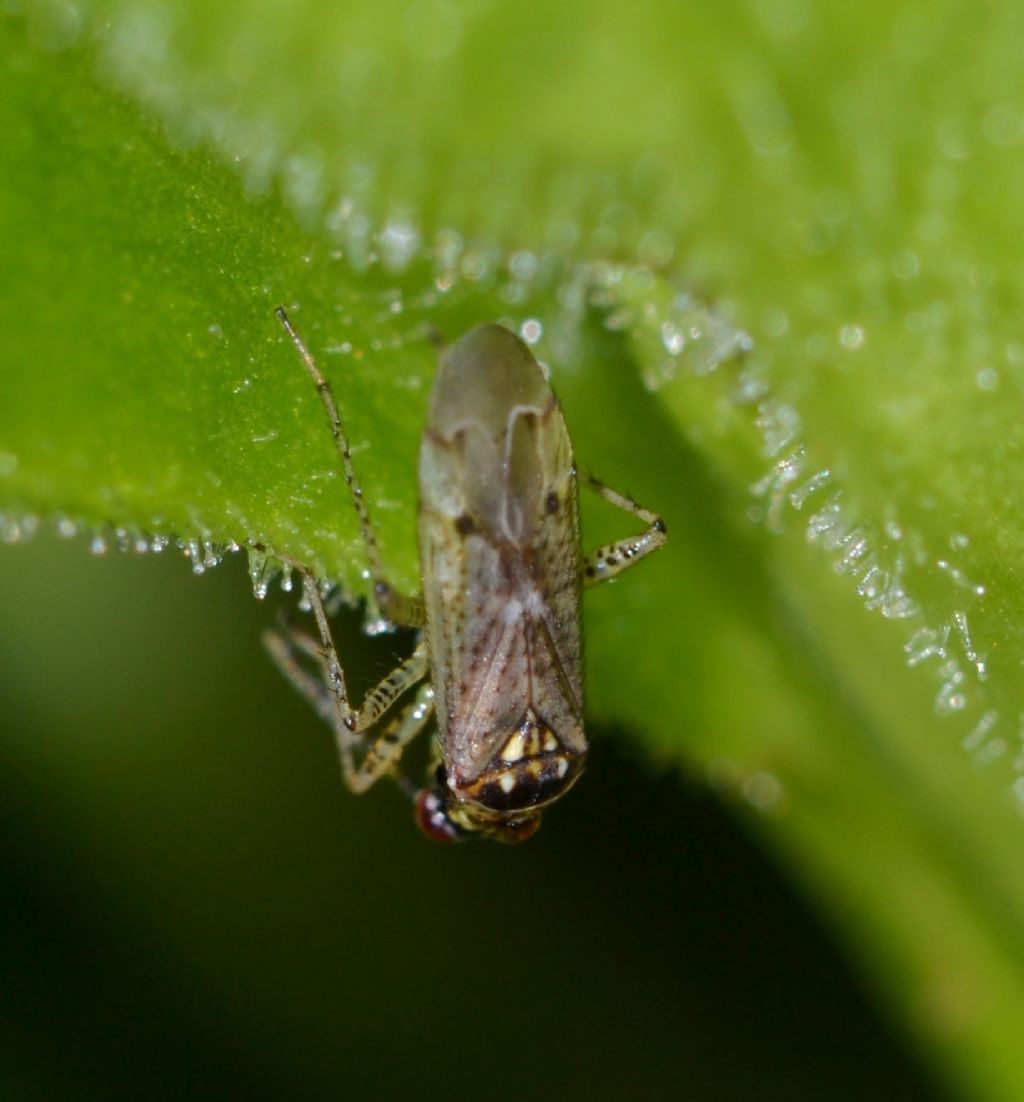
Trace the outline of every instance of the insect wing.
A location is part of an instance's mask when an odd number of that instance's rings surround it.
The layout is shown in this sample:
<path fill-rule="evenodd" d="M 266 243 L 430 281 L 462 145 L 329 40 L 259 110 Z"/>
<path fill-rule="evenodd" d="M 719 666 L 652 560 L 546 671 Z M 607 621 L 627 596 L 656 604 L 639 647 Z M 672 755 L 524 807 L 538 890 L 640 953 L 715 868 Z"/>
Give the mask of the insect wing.
<path fill-rule="evenodd" d="M 576 769 L 587 749 L 581 722 L 579 530 L 577 488 L 570 443 L 559 405 L 529 349 L 517 337 L 498 326 L 483 326 L 470 332 L 447 352 L 440 365 L 420 457 L 420 537 L 425 603 L 439 728 L 452 785 L 466 787 L 498 767 L 556 751 Z M 560 779 L 569 767 L 558 765 Z"/>

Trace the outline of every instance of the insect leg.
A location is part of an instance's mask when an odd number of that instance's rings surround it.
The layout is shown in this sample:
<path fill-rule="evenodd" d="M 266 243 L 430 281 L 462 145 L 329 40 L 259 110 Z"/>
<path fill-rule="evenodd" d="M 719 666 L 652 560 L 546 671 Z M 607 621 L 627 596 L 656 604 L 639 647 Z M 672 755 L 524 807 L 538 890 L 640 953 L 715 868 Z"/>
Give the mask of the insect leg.
<path fill-rule="evenodd" d="M 396 762 L 405 746 L 427 722 L 432 712 L 430 687 L 424 686 L 413 702 L 379 734 L 369 739 L 365 733 L 376 724 L 401 694 L 423 677 L 426 669 L 420 654 L 416 654 L 381 681 L 368 695 L 362 706 L 353 717 L 354 731 L 347 728 L 339 739 L 357 735 L 363 736 L 351 739 L 353 751 L 368 741 L 369 745 L 361 762 L 356 766 L 343 765 L 347 786 L 357 792 L 363 792 Z M 271 629 L 264 633 L 263 641 L 278 667 L 328 724 L 336 727 L 335 696 L 326 684 L 327 666 L 321 644 L 304 632 L 285 621 L 278 629 Z M 298 654 L 313 658 L 323 669 L 319 677 L 299 664 Z"/>
<path fill-rule="evenodd" d="M 405 748 L 425 726 L 433 714 L 433 690 L 428 683 L 420 688 L 413 700 L 392 719 L 388 723 L 381 732 L 370 741 L 365 754 L 354 774 L 344 776 L 348 786 L 354 793 L 362 793 L 397 765 Z"/>
<path fill-rule="evenodd" d="M 411 656 L 388 674 L 368 693 L 358 712 L 353 718 L 352 730 L 357 733 L 365 732 L 377 723 L 380 719 L 406 691 L 425 677 L 428 671 L 428 659 L 426 645 L 424 641 L 416 648 Z"/>
<path fill-rule="evenodd" d="M 659 515 L 641 506 L 628 496 L 618 493 L 591 476 L 582 476 L 582 482 L 605 500 L 647 524 L 647 529 L 638 535 L 624 538 L 602 546 L 585 557 L 583 569 L 584 585 L 590 586 L 615 576 L 664 545 L 667 540 L 666 526 Z"/>
<path fill-rule="evenodd" d="M 335 713 L 335 699 L 327 685 L 324 675 L 319 676 L 300 665 L 297 657 L 298 653 L 310 654 L 302 639 L 313 641 L 308 637 L 300 634 L 283 625 L 280 629 L 267 629 L 262 636 L 263 643 L 277 667 L 300 693 L 309 702 L 324 721 L 333 726 Z M 317 646 L 317 653 L 313 656 L 323 665 L 322 655 Z"/>
<path fill-rule="evenodd" d="M 277 316 L 313 380 L 327 415 L 348 488 L 357 516 L 361 534 L 374 583 L 373 592 L 375 602 L 384 619 L 407 626 L 417 626 L 422 623 L 422 610 L 417 601 L 402 597 L 394 592 L 384 575 L 376 534 L 353 462 L 348 437 L 330 384 L 317 365 L 305 343 L 294 327 L 284 308 L 280 306 L 276 309 Z"/>
<path fill-rule="evenodd" d="M 334 724 L 335 695 L 330 688 L 330 668 L 324 643 L 298 626 L 287 612 L 279 615 L 278 627 L 264 632 L 264 644 L 281 671 L 329 724 Z M 349 709 L 351 729 L 361 732 L 373 725 L 411 685 L 424 676 L 426 669 L 426 648 L 422 644 L 414 654 L 384 678 L 369 692 L 359 710 Z M 320 669 L 319 676 L 300 664 L 300 655 L 312 660 Z M 324 602 L 325 614 L 329 615 L 329 602 Z"/>
<path fill-rule="evenodd" d="M 397 759 L 406 742 L 422 727 L 430 713 L 429 706 L 424 710 L 424 690 L 417 696 L 417 700 L 375 739 L 369 739 L 367 733 L 405 692 L 424 678 L 429 667 L 425 641 L 416 647 L 412 655 L 372 689 L 358 710 L 349 704 L 345 679 L 317 583 L 310 575 L 304 577 L 305 594 L 314 614 L 323 648 L 315 657 L 323 664 L 327 691 L 333 700 L 332 720 L 345 782 L 355 792 L 362 792 L 381 776 Z M 309 653 L 299 633 L 292 636 L 292 646 Z M 366 755 L 361 764 L 356 765 L 356 756 L 368 744 Z M 293 681 L 302 693 L 308 691 L 294 676 Z"/>

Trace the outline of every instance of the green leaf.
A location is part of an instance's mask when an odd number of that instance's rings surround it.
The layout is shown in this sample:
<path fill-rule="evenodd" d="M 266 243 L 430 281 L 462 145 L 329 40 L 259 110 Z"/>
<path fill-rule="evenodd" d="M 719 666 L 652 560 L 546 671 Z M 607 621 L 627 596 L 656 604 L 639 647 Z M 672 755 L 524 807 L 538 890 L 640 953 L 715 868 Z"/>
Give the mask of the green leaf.
<path fill-rule="evenodd" d="M 1022 601 L 1012 565 L 1024 546 L 1020 402 L 1024 353 L 1018 318 L 1020 228 L 1013 202 L 1024 172 L 1017 7 L 904 4 L 825 8 L 773 0 L 690 9 L 654 3 L 517 3 L 331 5 L 293 4 L 31 4 L 3 21 L 0 337 L 0 505 L 12 540 L 42 516 L 116 544 L 180 536 L 199 568 L 232 544 L 262 548 L 361 591 L 364 563 L 322 409 L 272 313 L 284 301 L 335 385 L 395 584 L 415 588 L 414 462 L 433 359 L 430 331 L 453 337 L 478 320 L 501 319 L 539 337 L 584 465 L 666 515 L 672 543 L 656 560 L 587 599 L 590 711 L 628 727 L 649 756 L 696 770 L 755 811 L 762 830 L 854 945 L 877 988 L 955 1079 L 986 1098 L 1021 1097 L 1016 1025 L 1021 1020 L 1024 883 L 1017 874 L 1021 844 Z M 597 509 L 586 516 L 595 543 L 610 521 Z"/>

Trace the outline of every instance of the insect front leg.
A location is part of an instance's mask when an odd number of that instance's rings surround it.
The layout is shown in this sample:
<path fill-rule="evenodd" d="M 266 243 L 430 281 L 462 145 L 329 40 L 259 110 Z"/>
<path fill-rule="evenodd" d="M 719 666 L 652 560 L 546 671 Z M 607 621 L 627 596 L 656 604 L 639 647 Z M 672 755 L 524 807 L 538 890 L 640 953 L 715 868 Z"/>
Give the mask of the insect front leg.
<path fill-rule="evenodd" d="M 615 576 L 664 545 L 667 540 L 667 531 L 663 520 L 659 515 L 645 508 L 626 495 L 620 494 L 591 476 L 582 476 L 581 482 L 605 500 L 647 524 L 646 530 L 638 535 L 624 538 L 602 546 L 585 557 L 583 567 L 584 585 L 591 586 Z"/>
<path fill-rule="evenodd" d="M 429 686 L 424 686 L 412 703 L 374 737 L 370 732 L 402 695 L 426 676 L 429 664 L 426 643 L 421 641 L 410 657 L 384 678 L 369 692 L 360 708 L 353 708 L 349 701 L 345 679 L 319 588 L 314 578 L 307 574 L 304 578 L 305 595 L 312 609 L 320 636 L 321 647 L 313 656 L 321 663 L 327 692 L 333 704 L 332 721 L 346 785 L 354 792 L 362 793 L 397 762 L 405 746 L 427 722 L 432 710 Z M 295 648 L 310 655 L 309 637 L 295 631 L 289 640 Z M 305 696 L 315 692 L 304 678 L 296 679 L 286 665 L 281 666 Z M 311 697 L 319 710 L 318 698 Z"/>

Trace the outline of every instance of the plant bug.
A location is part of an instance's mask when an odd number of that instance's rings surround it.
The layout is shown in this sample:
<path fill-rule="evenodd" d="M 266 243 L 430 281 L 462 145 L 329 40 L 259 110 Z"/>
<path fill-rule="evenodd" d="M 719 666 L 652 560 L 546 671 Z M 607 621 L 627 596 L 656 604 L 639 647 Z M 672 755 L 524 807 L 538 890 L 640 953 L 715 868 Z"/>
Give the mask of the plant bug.
<path fill-rule="evenodd" d="M 589 477 L 582 483 L 648 526 L 641 534 L 613 542 L 586 556 L 581 553 L 577 472 L 562 410 L 530 348 L 513 333 L 495 323 L 477 326 L 441 354 L 419 457 L 419 533 L 422 597 L 399 596 L 385 579 L 376 539 L 333 392 L 282 306 L 275 312 L 314 381 L 326 411 L 357 516 L 373 580 L 373 599 L 386 621 L 420 630 L 413 654 L 370 691 L 359 709 L 351 705 L 320 587 L 307 571 L 303 588 L 316 623 L 319 640 L 286 622 L 265 634 L 265 642 L 278 667 L 333 725 L 345 781 L 353 792 L 363 792 L 385 774 L 394 774 L 415 803 L 417 824 L 429 837 L 449 842 L 474 833 L 507 842 L 523 841 L 536 831 L 543 810 L 563 795 L 581 775 L 588 749 L 583 724 L 580 612 L 582 587 L 612 577 L 666 543 L 666 527 L 659 516 Z M 434 715 L 437 761 L 430 784 L 419 789 L 397 771 L 403 750 Z M 299 660 L 314 662 L 319 674 L 310 673 Z M 394 706 L 418 685 L 403 709 Z"/>

